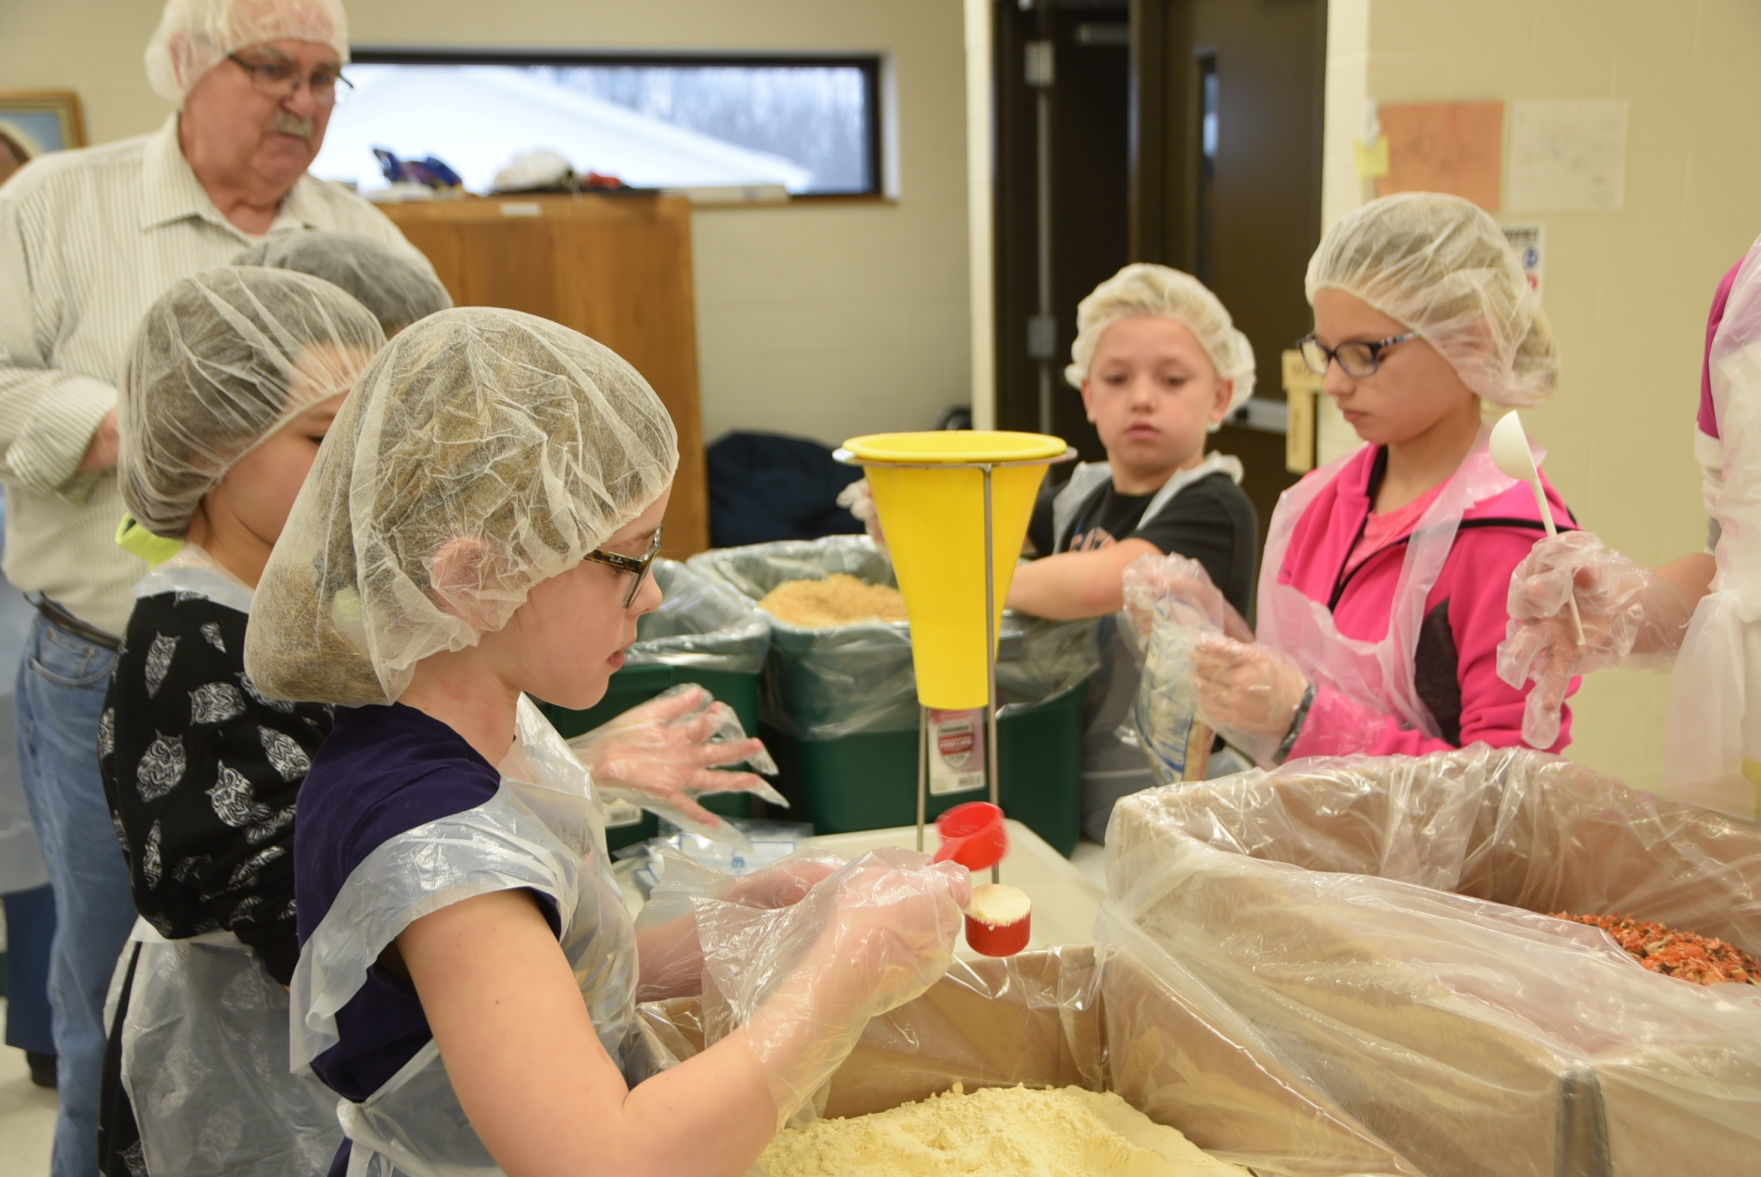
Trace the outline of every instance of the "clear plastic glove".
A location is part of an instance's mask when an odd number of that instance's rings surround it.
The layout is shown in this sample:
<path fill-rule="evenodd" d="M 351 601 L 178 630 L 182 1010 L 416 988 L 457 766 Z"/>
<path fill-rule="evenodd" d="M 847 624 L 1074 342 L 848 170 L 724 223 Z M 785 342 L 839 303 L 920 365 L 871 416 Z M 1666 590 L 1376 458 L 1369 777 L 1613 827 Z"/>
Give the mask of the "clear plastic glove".
<path fill-rule="evenodd" d="M 1285 740 L 1292 735 L 1310 690 L 1310 681 L 1291 659 L 1274 649 L 1217 635 L 1206 635 L 1195 644 L 1194 659 L 1199 719 L 1264 768 L 1274 766 Z"/>
<path fill-rule="evenodd" d="M 816 884 L 802 900 L 765 912 L 731 902 L 699 903 L 698 916 L 707 992 L 725 1004 L 723 1030 L 743 1024 L 755 1054 L 766 1071 L 780 1126 L 809 1101 L 850 1052 L 870 1019 L 913 1000 L 947 971 L 963 924 L 962 910 L 970 900 L 971 872 L 951 862 L 932 865 L 926 855 L 900 849 L 874 850 Z"/>
<path fill-rule="evenodd" d="M 747 762 L 757 772 L 774 775 L 778 770 L 759 738 L 746 736 L 736 714 L 700 686 L 682 683 L 633 708 L 604 725 L 568 742 L 606 799 L 627 801 L 706 837 L 750 846 L 742 832 L 697 802 L 699 796 L 746 791 L 781 807 L 788 802 L 755 772 L 726 771 L 727 767 Z"/>
<path fill-rule="evenodd" d="M 1200 623 L 1206 628 L 1222 632 L 1239 641 L 1252 642 L 1252 630 L 1213 584 L 1202 564 L 1187 556 L 1172 554 L 1141 557 L 1128 566 L 1123 578 L 1125 607 L 1141 638 L 1150 634 L 1158 622 Z"/>
<path fill-rule="evenodd" d="M 697 862 L 675 848 L 661 847 L 652 855 L 658 883 L 636 918 L 639 970 L 638 1002 L 695 994 L 701 989 L 702 951 L 696 920 L 699 901 L 706 900 L 760 910 L 772 910 L 793 905 L 808 895 L 816 885 L 845 865 L 845 858 L 806 850 L 742 876 L 731 876 Z"/>
<path fill-rule="evenodd" d="M 1655 572 L 1606 547 L 1596 535 L 1578 530 L 1539 541 L 1512 573 L 1507 603 L 1507 636 L 1498 648 L 1497 667 L 1500 678 L 1515 689 L 1534 683 L 1525 701 L 1523 738 L 1532 748 L 1548 749 L 1557 741 L 1564 699 L 1574 676 L 1612 667 L 1657 668 L 1669 666 L 1680 647 L 1694 608 L 1679 589 Z M 1582 622 L 1583 642 L 1578 643 L 1567 602 L 1575 597 Z"/>
<path fill-rule="evenodd" d="M 867 534 L 882 552 L 886 553 L 886 544 L 870 487 L 865 478 L 860 478 L 846 485 L 835 498 L 837 505 L 847 510 L 863 523 Z"/>

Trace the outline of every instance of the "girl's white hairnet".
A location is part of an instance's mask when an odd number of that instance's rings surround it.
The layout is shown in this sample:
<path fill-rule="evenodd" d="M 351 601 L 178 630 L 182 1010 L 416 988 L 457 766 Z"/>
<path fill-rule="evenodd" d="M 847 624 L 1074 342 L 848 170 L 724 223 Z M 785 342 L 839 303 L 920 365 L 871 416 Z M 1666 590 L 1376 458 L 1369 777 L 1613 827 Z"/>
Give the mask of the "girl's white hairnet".
<path fill-rule="evenodd" d="M 451 298 L 425 258 L 410 247 L 399 247 L 362 235 L 325 231 L 294 231 L 274 234 L 247 248 L 232 260 L 234 265 L 272 267 L 306 273 L 337 285 L 361 302 L 375 315 L 388 338 L 426 315 L 452 306 Z"/>
<path fill-rule="evenodd" d="M 385 339 L 376 321 L 366 308 L 338 287 L 303 274 L 255 267 L 220 267 L 180 279 L 149 308 L 137 330 L 120 401 L 118 475 L 123 501 L 136 520 L 155 536 L 183 538 L 200 501 L 241 458 L 307 408 L 350 389 Z"/>
<path fill-rule="evenodd" d="M 1072 362 L 1065 371 L 1067 381 L 1078 388 L 1087 377 L 1100 338 L 1115 321 L 1137 315 L 1164 315 L 1182 322 L 1192 333 L 1212 363 L 1219 378 L 1233 381 L 1230 413 L 1250 399 L 1255 381 L 1255 360 L 1250 342 L 1233 324 L 1232 317 L 1214 293 L 1193 276 L 1169 267 L 1148 263 L 1132 263 L 1101 283 L 1079 303 L 1077 317 L 1078 332 L 1072 348 Z"/>
<path fill-rule="evenodd" d="M 1519 408 L 1543 403 L 1555 388 L 1559 360 L 1550 325 L 1501 228 L 1488 213 L 1464 198 L 1436 193 L 1402 193 L 1374 200 L 1331 224 L 1307 267 L 1305 290 L 1311 305 L 1319 288 L 1338 288 L 1415 331 L 1450 363 L 1469 388 L 1486 401 Z"/>
<path fill-rule="evenodd" d="M 676 431 L 661 401 L 637 371 L 603 345 L 550 321 L 507 309 L 470 307 L 441 311 L 410 326 L 382 349 L 333 425 L 255 591 L 245 662 L 255 685 L 272 697 L 356 705 L 395 700 L 408 684 L 416 662 L 439 651 L 466 648 L 505 624 L 536 584 L 569 570 L 658 499 L 673 478 L 678 458 Z"/>
<path fill-rule="evenodd" d="M 159 24 L 150 39 L 144 57 L 150 85 L 162 97 L 179 105 L 202 76 L 241 48 L 286 38 L 330 45 L 344 64 L 349 60 L 346 21 L 340 0 L 166 0 Z"/>

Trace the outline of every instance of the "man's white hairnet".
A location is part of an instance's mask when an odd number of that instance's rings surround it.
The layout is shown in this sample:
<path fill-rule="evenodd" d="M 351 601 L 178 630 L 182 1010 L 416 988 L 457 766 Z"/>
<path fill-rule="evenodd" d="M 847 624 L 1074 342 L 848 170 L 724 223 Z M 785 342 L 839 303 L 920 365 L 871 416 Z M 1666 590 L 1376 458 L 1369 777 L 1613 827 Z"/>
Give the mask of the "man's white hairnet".
<path fill-rule="evenodd" d="M 346 18 L 339 0 L 167 0 L 160 21 L 146 48 L 145 61 L 149 82 L 156 93 L 179 106 L 199 79 L 231 54 L 249 46 L 286 38 L 330 45 L 344 64 L 349 60 Z"/>
<path fill-rule="evenodd" d="M 1066 380 L 1078 388 L 1086 378 L 1101 336 L 1116 320 L 1139 315 L 1161 315 L 1177 319 L 1191 331 L 1221 378 L 1234 381 L 1229 411 L 1233 412 L 1251 396 L 1255 379 L 1255 360 L 1249 340 L 1233 326 L 1232 317 L 1214 293 L 1188 273 L 1157 264 L 1133 262 L 1103 282 L 1078 304 L 1078 332 L 1072 348 L 1072 362 L 1065 370 Z"/>
<path fill-rule="evenodd" d="M 384 341 L 379 325 L 365 307 L 334 285 L 292 271 L 223 266 L 179 280 L 149 308 L 137 330 L 119 408 L 118 482 L 127 508 L 146 530 L 167 538 L 183 538 L 200 501 L 240 459 L 306 409 L 349 389 Z"/>
<path fill-rule="evenodd" d="M 247 248 L 233 259 L 234 266 L 264 266 L 302 272 L 335 284 L 361 302 L 375 315 L 388 338 L 426 315 L 452 306 L 452 301 L 425 258 L 411 248 L 394 246 L 362 235 L 325 231 L 299 231 L 274 234 Z"/>
<path fill-rule="evenodd" d="M 258 688 L 274 697 L 359 705 L 396 699 L 408 684 L 416 662 L 439 651 L 465 648 L 504 626 L 536 584 L 567 571 L 655 502 L 671 482 L 678 459 L 676 430 L 659 398 L 636 370 L 603 345 L 550 321 L 507 309 L 468 307 L 441 311 L 412 325 L 383 348 L 333 426 L 256 589 L 246 647 L 246 667 Z"/>
<path fill-rule="evenodd" d="M 1436 193 L 1402 193 L 1374 200 L 1330 225 L 1309 264 L 1304 288 L 1311 305 L 1319 288 L 1338 288 L 1415 331 L 1450 363 L 1470 389 L 1486 400 L 1503 406 L 1522 407 L 1543 403 L 1553 392 L 1560 364 L 1550 325 L 1501 228 L 1488 213 L 1464 198 Z"/>

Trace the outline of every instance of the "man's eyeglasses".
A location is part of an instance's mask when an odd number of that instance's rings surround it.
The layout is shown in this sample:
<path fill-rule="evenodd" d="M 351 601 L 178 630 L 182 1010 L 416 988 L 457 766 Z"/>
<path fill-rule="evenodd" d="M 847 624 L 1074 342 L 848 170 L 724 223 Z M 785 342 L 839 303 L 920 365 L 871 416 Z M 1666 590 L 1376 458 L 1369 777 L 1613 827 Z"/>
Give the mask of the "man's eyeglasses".
<path fill-rule="evenodd" d="M 1306 366 L 1315 374 L 1325 376 L 1330 362 L 1337 361 L 1342 371 L 1349 377 L 1364 378 L 1372 375 L 1379 369 L 1380 355 L 1386 349 L 1416 337 L 1416 332 L 1408 332 L 1374 342 L 1352 341 L 1340 344 L 1337 348 L 1329 348 L 1322 344 L 1311 334 L 1298 341 L 1298 347 Z"/>
<path fill-rule="evenodd" d="M 335 67 L 322 67 L 307 75 L 292 61 L 274 59 L 253 62 L 232 53 L 227 59 L 246 71 L 254 88 L 259 92 L 278 99 L 286 99 L 298 91 L 303 83 L 310 92 L 314 100 L 322 104 L 335 102 L 339 86 L 350 90 L 353 84 Z"/>
<path fill-rule="evenodd" d="M 626 609 L 631 607 L 653 562 L 658 555 L 662 544 L 662 530 L 657 528 L 647 552 L 641 558 L 595 549 L 586 553 L 582 560 L 603 564 L 619 570 L 633 573 L 633 579 L 622 601 L 622 606 Z"/>

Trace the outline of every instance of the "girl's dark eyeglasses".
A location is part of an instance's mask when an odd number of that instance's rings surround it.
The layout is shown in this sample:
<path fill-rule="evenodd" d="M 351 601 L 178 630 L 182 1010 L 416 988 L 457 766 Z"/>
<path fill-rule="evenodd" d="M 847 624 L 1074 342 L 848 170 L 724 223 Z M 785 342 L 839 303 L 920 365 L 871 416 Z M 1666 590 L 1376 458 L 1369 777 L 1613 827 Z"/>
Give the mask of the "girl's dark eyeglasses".
<path fill-rule="evenodd" d="M 623 608 L 628 609 L 636 597 L 653 562 L 658 555 L 662 544 L 662 530 L 657 528 L 647 552 L 641 558 L 595 549 L 587 553 L 582 560 L 599 563 L 634 575 L 622 602 Z"/>
<path fill-rule="evenodd" d="M 1330 362 L 1336 360 L 1344 374 L 1354 378 L 1364 378 L 1372 375 L 1379 369 L 1380 355 L 1386 349 L 1416 337 L 1416 333 L 1411 331 L 1375 342 L 1349 341 L 1329 349 L 1311 334 L 1298 341 L 1298 347 L 1305 364 L 1314 374 L 1324 376 Z"/>

